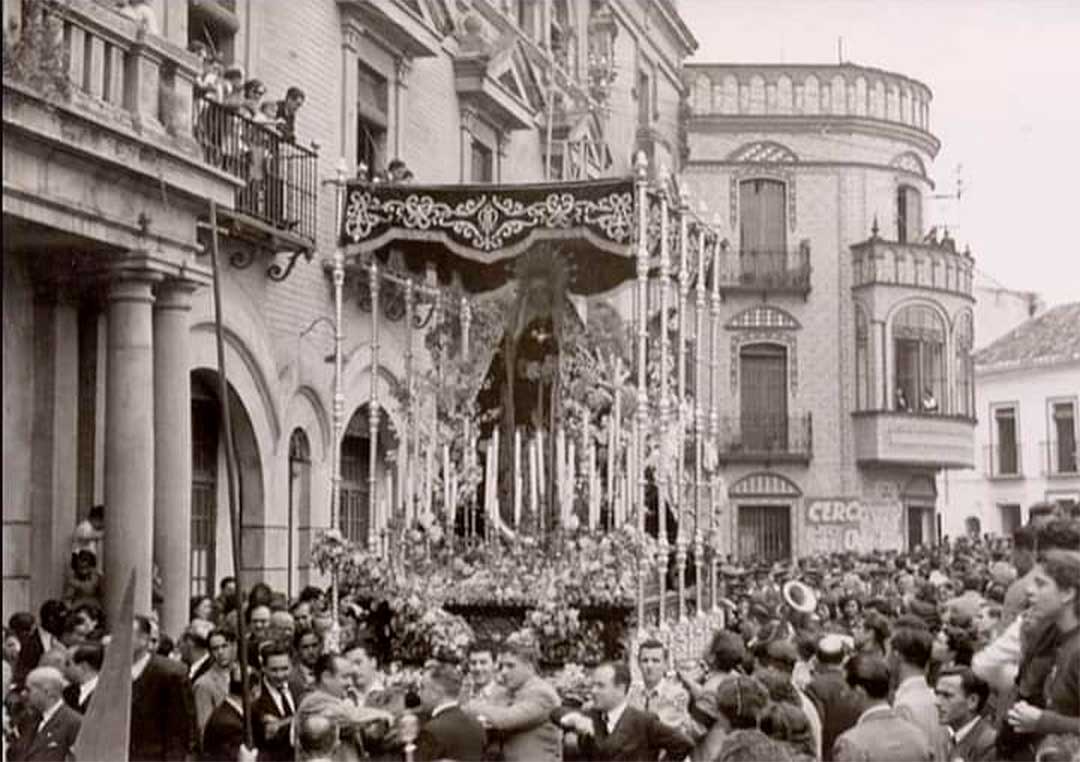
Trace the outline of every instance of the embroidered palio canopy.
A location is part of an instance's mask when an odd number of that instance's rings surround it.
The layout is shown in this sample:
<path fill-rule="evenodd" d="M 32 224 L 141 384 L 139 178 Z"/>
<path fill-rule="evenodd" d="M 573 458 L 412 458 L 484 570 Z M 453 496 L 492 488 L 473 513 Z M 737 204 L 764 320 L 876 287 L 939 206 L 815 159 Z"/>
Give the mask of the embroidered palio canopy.
<path fill-rule="evenodd" d="M 431 261 L 441 268 L 451 268 L 462 276 L 464 287 L 473 293 L 500 287 L 512 275 L 507 265 L 535 244 L 554 241 L 567 258 L 571 274 L 570 291 L 586 294 L 604 292 L 635 275 L 634 247 L 635 225 L 634 182 L 630 177 L 592 181 L 547 183 L 543 184 L 423 186 L 412 184 L 370 184 L 357 182 L 347 185 L 341 239 L 348 255 L 385 252 L 392 248 L 402 251 L 412 266 Z"/>

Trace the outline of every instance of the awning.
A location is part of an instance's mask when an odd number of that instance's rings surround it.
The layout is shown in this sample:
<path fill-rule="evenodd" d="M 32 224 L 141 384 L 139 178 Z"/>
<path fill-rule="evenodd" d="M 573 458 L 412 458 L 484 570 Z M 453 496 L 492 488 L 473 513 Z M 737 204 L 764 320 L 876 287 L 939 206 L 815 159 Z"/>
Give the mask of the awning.
<path fill-rule="evenodd" d="M 421 186 L 412 184 L 384 184 L 350 183 L 346 189 L 346 206 L 340 238 L 348 256 L 380 252 L 392 248 L 401 250 L 411 265 L 432 262 L 442 269 L 452 269 L 462 277 L 465 288 L 474 293 L 498 288 L 510 278 L 509 263 L 532 246 L 545 241 L 557 242 L 569 261 L 572 293 L 589 294 L 604 292 L 635 276 L 633 243 L 636 221 L 633 179 L 624 178 L 591 181 L 512 185 Z"/>

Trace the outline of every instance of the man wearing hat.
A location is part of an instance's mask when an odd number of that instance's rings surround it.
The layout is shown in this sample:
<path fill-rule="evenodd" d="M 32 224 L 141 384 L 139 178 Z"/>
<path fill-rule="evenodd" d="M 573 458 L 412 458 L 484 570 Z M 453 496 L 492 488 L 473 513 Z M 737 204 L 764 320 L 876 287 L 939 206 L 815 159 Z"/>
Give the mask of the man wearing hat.
<path fill-rule="evenodd" d="M 844 732 L 853 726 L 858 719 L 860 712 L 858 703 L 846 681 L 843 668 L 844 654 L 844 642 L 842 636 L 828 633 L 819 642 L 817 648 L 815 674 L 806 690 L 807 697 L 814 703 L 822 725 L 822 758 L 827 762 L 833 761 L 832 753 L 836 739 Z"/>

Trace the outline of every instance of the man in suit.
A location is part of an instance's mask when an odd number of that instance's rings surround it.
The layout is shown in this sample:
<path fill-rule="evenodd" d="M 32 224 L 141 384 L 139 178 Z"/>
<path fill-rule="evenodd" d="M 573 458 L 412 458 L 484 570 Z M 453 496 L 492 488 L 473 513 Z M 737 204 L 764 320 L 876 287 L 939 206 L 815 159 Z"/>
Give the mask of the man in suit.
<path fill-rule="evenodd" d="M 242 693 L 243 687 L 238 664 L 234 664 L 230 673 L 226 696 L 212 711 L 202 732 L 201 742 L 201 758 L 207 762 L 233 761 L 239 759 L 239 752 L 244 740 L 243 701 Z M 259 697 L 259 678 L 256 672 L 250 672 L 248 676 L 249 680 L 249 696 L 253 703 Z"/>
<path fill-rule="evenodd" d="M 150 648 L 153 626 L 149 617 L 137 614 L 134 618 L 130 733 L 129 758 L 132 762 L 186 760 L 195 749 L 195 717 L 192 691 L 185 664 L 152 653 Z"/>
<path fill-rule="evenodd" d="M 481 699 L 470 701 L 463 710 L 475 717 L 488 731 L 498 734 L 505 762 L 560 762 L 562 754 L 562 742 L 560 730 L 551 719 L 551 712 L 562 704 L 556 690 L 537 675 L 536 669 L 539 653 L 534 645 L 512 639 L 507 641 L 498 657 L 498 677 L 506 691 L 505 698 L 497 701 Z"/>
<path fill-rule="evenodd" d="M 221 629 L 212 631 L 207 639 L 211 661 L 209 669 L 195 681 L 193 688 L 197 729 L 200 734 L 204 732 L 205 727 L 212 713 L 224 700 L 228 694 L 232 668 L 236 661 L 236 634 L 230 630 Z"/>
<path fill-rule="evenodd" d="M 211 622 L 195 618 L 188 626 L 181 637 L 179 648 L 182 659 L 189 667 L 188 672 L 190 682 L 195 685 L 202 676 L 212 667 L 214 662 L 210 653 L 208 640 L 213 627 Z"/>
<path fill-rule="evenodd" d="M 969 668 L 958 668 L 944 671 L 939 677 L 935 689 L 940 720 L 950 731 L 951 742 L 947 757 L 948 761 L 961 760 L 965 762 L 987 762 L 997 757 L 995 750 L 997 734 L 993 721 L 984 714 L 990 691 L 989 685 Z"/>
<path fill-rule="evenodd" d="M 293 759 L 293 749 L 290 737 L 290 731 L 297 704 L 289 689 L 288 680 L 291 669 L 291 660 L 288 648 L 281 644 L 271 643 L 264 647 L 261 655 L 263 678 L 263 683 L 260 696 L 251 706 L 253 721 L 253 736 L 261 760 L 285 762 Z"/>
<path fill-rule="evenodd" d="M 485 732 L 483 727 L 475 718 L 461 711 L 457 698 L 462 691 L 462 677 L 459 671 L 451 665 L 439 663 L 426 669 L 420 684 L 420 698 L 423 709 L 430 713 L 430 718 L 423 726 L 417 740 L 417 760 L 424 762 L 446 759 L 464 762 L 483 759 Z"/>
<path fill-rule="evenodd" d="M 348 697 L 347 692 L 353 680 L 354 664 L 343 655 L 327 653 L 320 656 L 315 666 L 316 684 L 304 696 L 296 710 L 293 720 L 294 732 L 298 734 L 306 720 L 314 715 L 330 719 L 338 729 L 343 747 L 348 747 L 341 753 L 347 757 L 355 750 L 358 755 L 364 744 L 363 733 L 371 723 L 381 723 L 387 729 L 394 718 L 390 713 L 381 709 L 356 704 Z"/>
<path fill-rule="evenodd" d="M 35 626 L 31 616 L 29 630 L 22 626 L 14 628 L 20 637 L 21 647 L 14 671 L 14 682 L 21 684 L 32 669 L 37 667 L 46 653 L 55 652 L 59 653 L 58 660 L 62 665 L 66 658 L 66 650 L 61 640 L 68 612 L 66 604 L 59 600 L 52 599 L 44 602 L 40 608 L 40 623 Z"/>
<path fill-rule="evenodd" d="M 594 669 L 592 683 L 593 709 L 586 714 L 571 712 L 561 716 L 560 725 L 579 734 L 581 750 L 585 758 L 602 762 L 638 762 L 658 759 L 662 751 L 668 759 L 683 759 L 694 747 L 693 741 L 682 732 L 665 724 L 654 714 L 628 705 L 628 693 L 631 679 L 629 667 L 621 662 L 607 662 Z"/>
<path fill-rule="evenodd" d="M 81 721 L 80 715 L 65 704 L 62 695 L 65 680 L 59 670 L 53 667 L 39 667 L 32 670 L 27 677 L 28 701 L 34 713 L 34 721 L 28 732 L 11 751 L 10 758 L 14 762 L 62 762 L 68 758 L 79 732 Z"/>
<path fill-rule="evenodd" d="M 69 669 L 70 676 L 75 679 L 64 691 L 64 697 L 69 706 L 74 709 L 80 714 L 85 714 L 97 685 L 104 658 L 104 647 L 96 643 L 88 643 L 76 647 L 72 654 Z"/>
<path fill-rule="evenodd" d="M 936 762 L 944 762 L 948 746 L 948 737 L 939 719 L 936 697 L 926 681 L 926 670 L 933 648 L 933 637 L 929 631 L 911 626 L 897 628 L 891 639 L 890 661 L 893 674 L 898 678 L 893 703 L 897 715 L 908 720 L 922 731 L 931 747 Z"/>
<path fill-rule="evenodd" d="M 844 645 L 840 635 L 828 634 L 821 638 L 816 648 L 816 665 L 813 676 L 805 692 L 816 708 L 822 724 L 822 750 L 824 762 L 832 762 L 832 752 L 836 739 L 856 723 L 861 711 L 854 695 L 847 683 L 843 667 Z"/>
<path fill-rule="evenodd" d="M 931 762 L 935 754 L 919 728 L 899 716 L 888 704 L 890 677 L 888 666 L 882 658 L 868 654 L 857 654 L 846 663 L 846 678 L 861 712 L 855 725 L 839 735 L 832 752 L 832 758 L 838 762 L 893 762 L 897 760 L 908 762 Z"/>

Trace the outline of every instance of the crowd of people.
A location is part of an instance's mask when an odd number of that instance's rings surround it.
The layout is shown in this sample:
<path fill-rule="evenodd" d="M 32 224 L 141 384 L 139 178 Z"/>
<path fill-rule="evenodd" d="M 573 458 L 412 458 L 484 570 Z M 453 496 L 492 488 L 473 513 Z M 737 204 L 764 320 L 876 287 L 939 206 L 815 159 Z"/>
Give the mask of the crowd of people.
<path fill-rule="evenodd" d="M 497 760 L 846 760 L 1077 760 L 1080 752 L 1080 520 L 1054 515 L 1020 528 L 1010 540 L 961 540 L 905 554 L 840 555 L 745 569 L 725 564 L 721 593 L 730 614 L 701 659 L 675 663 L 662 639 L 641 640 L 631 658 L 599 664 L 591 671 L 590 698 L 581 705 L 561 695 L 539 668 L 535 644 L 514 634 L 503 642 L 473 642 L 465 663 L 427 662 L 414 681 L 404 681 L 402 667 L 379 641 L 385 613 L 343 603 L 336 628 L 323 590 L 308 586 L 293 600 L 261 583 L 239 597 L 234 579 L 223 580 L 219 596 L 193 599 L 190 622 L 174 643 L 151 616 L 134 617 L 130 760 L 456 759 Z M 101 675 L 108 636 L 98 603 L 92 525 L 77 540 L 67 599 L 44 602 L 37 618 L 25 611 L 11 616 L 4 638 L 5 739 L 12 761 L 68 758 Z M 243 617 L 248 670 L 240 670 L 239 618 Z M 252 745 L 245 743 L 245 705 L 252 725 Z"/>

